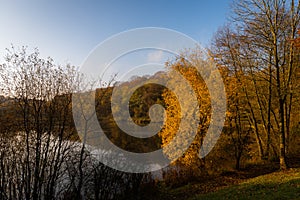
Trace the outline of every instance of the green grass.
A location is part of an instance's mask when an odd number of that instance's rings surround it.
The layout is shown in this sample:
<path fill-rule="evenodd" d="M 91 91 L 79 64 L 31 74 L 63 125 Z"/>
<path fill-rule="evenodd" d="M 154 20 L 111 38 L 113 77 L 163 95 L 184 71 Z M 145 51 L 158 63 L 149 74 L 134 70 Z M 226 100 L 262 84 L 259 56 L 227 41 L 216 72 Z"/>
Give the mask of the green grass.
<path fill-rule="evenodd" d="M 218 190 L 212 193 L 197 195 L 189 199 L 191 200 L 214 199 L 237 199 L 242 200 L 251 199 L 255 199 L 257 200 L 262 199 L 266 200 L 271 199 L 300 199 L 300 169 L 291 169 L 284 172 L 276 172 L 269 174 L 250 179 L 238 185 L 235 185 L 224 189 Z"/>

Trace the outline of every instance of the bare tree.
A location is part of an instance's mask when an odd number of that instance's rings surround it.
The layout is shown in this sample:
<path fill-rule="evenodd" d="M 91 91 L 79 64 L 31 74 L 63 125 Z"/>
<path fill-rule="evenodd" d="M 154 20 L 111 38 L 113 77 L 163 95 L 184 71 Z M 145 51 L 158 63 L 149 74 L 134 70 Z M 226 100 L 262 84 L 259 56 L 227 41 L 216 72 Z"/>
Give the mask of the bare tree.
<path fill-rule="evenodd" d="M 74 68 L 68 65 L 67 67 L 56 66 L 51 58 L 45 59 L 40 58 L 38 50 L 28 55 L 25 47 L 17 51 L 13 46 L 8 52 L 6 58 L 6 62 L 3 67 L 2 79 L 3 93 L 14 100 L 15 112 L 17 131 L 15 134 L 17 146 L 22 147 L 19 150 L 12 147 L 11 150 L 16 157 L 11 157 L 6 166 L 8 166 L 14 163 L 18 166 L 12 170 L 8 170 L 8 173 L 14 173 L 15 182 L 12 182 L 8 192 L 14 191 L 15 195 L 10 193 L 11 198 L 40 199 L 42 198 L 51 199 L 55 198 L 55 192 L 58 186 L 58 180 L 60 176 L 62 164 L 69 151 L 70 147 L 66 146 L 65 140 L 69 138 L 76 133 L 72 129 L 72 118 L 70 118 L 71 102 L 70 94 L 77 88 L 78 74 Z"/>
<path fill-rule="evenodd" d="M 270 151 L 270 147 L 272 143 L 271 131 L 274 133 L 275 141 L 279 138 L 277 147 L 279 148 L 280 169 L 287 169 L 286 158 L 287 147 L 289 139 L 291 122 L 291 113 L 293 106 L 295 92 L 293 88 L 295 87 L 295 72 L 297 69 L 297 65 L 295 61 L 295 49 L 293 41 L 296 37 L 296 32 L 299 26 L 299 14 L 300 6 L 293 1 L 275 0 L 245 0 L 241 1 L 235 1 L 233 5 L 233 14 L 230 34 L 226 34 L 220 37 L 217 42 L 217 49 L 221 50 L 219 59 L 228 66 L 239 66 L 239 71 L 248 76 L 252 82 L 256 101 L 250 106 L 259 105 L 251 108 L 258 111 L 259 115 L 252 114 L 252 120 L 257 119 L 261 120 L 266 134 L 266 153 L 263 152 L 263 144 L 259 144 L 262 156 L 269 156 Z M 235 43 L 223 43 L 222 39 L 228 42 L 228 38 L 234 39 Z M 228 52 L 232 54 L 224 55 Z M 277 127 L 278 131 L 274 128 Z M 246 93 L 249 87 L 247 87 Z"/>

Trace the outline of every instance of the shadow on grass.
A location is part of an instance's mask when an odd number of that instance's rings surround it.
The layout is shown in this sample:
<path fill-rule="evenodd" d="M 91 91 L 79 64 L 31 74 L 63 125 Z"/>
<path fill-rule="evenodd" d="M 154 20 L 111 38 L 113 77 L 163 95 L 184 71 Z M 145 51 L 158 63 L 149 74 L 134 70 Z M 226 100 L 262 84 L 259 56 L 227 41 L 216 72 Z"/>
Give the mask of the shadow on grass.
<path fill-rule="evenodd" d="M 272 177 L 265 176 L 267 177 L 261 177 L 260 179 L 234 186 L 211 193 L 203 195 L 199 195 L 195 197 L 191 198 L 192 199 L 233 199 L 245 200 L 248 199 L 300 199 L 300 177 L 298 176 L 294 177 L 290 175 L 290 181 L 289 179 L 281 181 L 282 180 L 275 180 L 272 182 Z M 276 177 L 279 179 L 283 178 L 283 176 Z M 268 180 L 269 177 L 271 180 Z"/>

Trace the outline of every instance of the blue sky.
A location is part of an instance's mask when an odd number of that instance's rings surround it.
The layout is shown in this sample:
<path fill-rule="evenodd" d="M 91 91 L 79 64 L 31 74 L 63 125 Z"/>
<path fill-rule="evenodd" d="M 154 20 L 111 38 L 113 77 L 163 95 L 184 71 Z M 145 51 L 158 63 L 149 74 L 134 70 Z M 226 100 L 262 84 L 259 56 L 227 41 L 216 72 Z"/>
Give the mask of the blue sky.
<path fill-rule="evenodd" d="M 38 47 L 43 57 L 50 56 L 57 62 L 61 64 L 70 63 L 74 65 L 79 66 L 93 49 L 101 42 L 107 38 L 120 32 L 135 28 L 146 27 L 162 27 L 176 30 L 190 36 L 204 46 L 209 44 L 210 39 L 216 30 L 225 23 L 229 13 L 230 1 L 212 0 L 196 0 L 192 1 L 176 0 L 159 0 L 155 1 L 137 0 L 86 1 L 82 0 L 78 1 L 65 0 L 61 1 L 32 0 L 24 1 L 20 1 L 0 0 L 0 57 L 3 57 L 6 48 L 13 44 L 16 46 L 26 45 L 31 49 Z"/>

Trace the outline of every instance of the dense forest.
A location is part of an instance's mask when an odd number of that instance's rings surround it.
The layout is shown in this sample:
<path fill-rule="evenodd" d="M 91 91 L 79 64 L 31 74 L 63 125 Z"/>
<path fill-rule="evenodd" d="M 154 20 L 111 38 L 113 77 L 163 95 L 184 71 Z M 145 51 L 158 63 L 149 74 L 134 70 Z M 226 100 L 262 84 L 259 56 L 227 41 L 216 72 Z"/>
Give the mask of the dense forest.
<path fill-rule="evenodd" d="M 37 49 L 30 53 L 26 47 L 12 47 L 7 50 L 4 63 L 0 65 L 1 88 L 0 107 L 0 199 L 148 199 L 163 198 L 158 195 L 165 188 L 174 188 L 192 183 L 207 180 L 230 173 L 234 173 L 259 166 L 268 171 L 277 170 L 285 171 L 299 163 L 300 143 L 300 36 L 299 32 L 300 12 L 299 2 L 279 0 L 244 0 L 233 2 L 231 19 L 215 33 L 209 48 L 205 49 L 198 48 L 183 50 L 182 54 L 165 63 L 165 70 L 152 75 L 133 77 L 125 82 L 117 82 L 112 78 L 111 82 L 105 84 L 101 79 L 89 88 L 95 88 L 95 109 L 98 120 L 107 137 L 117 146 L 127 151 L 138 153 L 150 152 L 165 147 L 173 140 L 182 121 L 191 123 L 183 126 L 181 131 L 190 133 L 196 125 L 197 131 L 190 146 L 179 159 L 174 160 L 171 165 L 157 172 L 149 173 L 126 173 L 111 168 L 103 164 L 92 154 L 96 151 L 93 147 L 94 136 L 80 137 L 75 126 L 72 113 L 72 95 L 90 92 L 83 85 L 84 76 L 71 65 L 63 66 L 58 65 L 50 58 L 42 59 Z M 165 110 L 165 119 L 163 125 L 157 135 L 146 138 L 139 138 L 131 136 L 119 128 L 113 115 L 111 97 L 115 87 L 121 87 L 124 94 L 129 93 L 128 89 L 148 80 L 161 80 L 167 82 L 174 90 L 150 82 L 136 89 L 128 102 L 120 101 L 114 109 L 129 109 L 130 118 L 139 126 L 147 126 L 154 115 L 160 115 L 155 110 L 150 113 L 151 106 L 159 103 Z M 216 64 L 217 70 L 205 75 L 212 81 L 219 72 L 225 85 L 227 107 L 226 118 L 220 138 L 210 153 L 203 158 L 199 157 L 199 152 L 211 122 L 212 114 L 211 95 L 207 86 L 197 68 L 205 67 Z M 190 100 L 186 84 L 179 84 L 178 73 L 185 78 L 195 95 L 198 107 L 184 107 Z M 174 144 L 174 148 L 164 148 L 164 154 L 171 160 L 177 156 L 179 145 Z M 104 152 L 99 154 L 109 160 L 115 161 L 113 153 Z M 186 98 L 180 102 L 175 93 L 182 93 Z M 196 124 L 192 124 L 195 116 L 199 119 Z M 182 136 L 181 142 L 189 139 Z M 165 199 L 173 199 L 169 195 Z"/>

